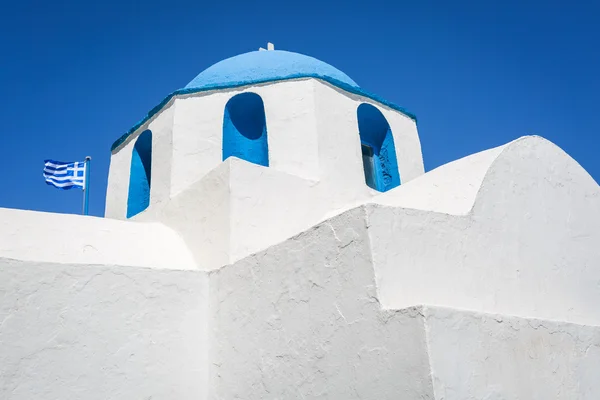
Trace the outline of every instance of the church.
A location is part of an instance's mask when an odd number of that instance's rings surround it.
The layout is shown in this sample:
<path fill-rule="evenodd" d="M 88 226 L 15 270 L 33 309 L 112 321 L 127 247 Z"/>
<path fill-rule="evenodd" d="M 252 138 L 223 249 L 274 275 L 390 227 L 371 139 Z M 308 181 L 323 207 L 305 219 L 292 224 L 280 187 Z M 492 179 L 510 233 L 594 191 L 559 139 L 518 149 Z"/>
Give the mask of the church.
<path fill-rule="evenodd" d="M 502 146 L 470 155 L 425 173 L 415 114 L 362 88 L 344 72 L 310 56 L 274 49 L 270 43 L 267 48 L 231 57 L 208 67 L 181 89 L 174 91 L 112 145 L 104 218 L 0 208 L 0 398 L 8 400 L 61 399 L 109 400 L 358 399 L 506 400 L 511 399 L 599 399 L 600 386 L 600 187 L 576 161 L 554 144 L 538 136 L 520 137 Z"/>

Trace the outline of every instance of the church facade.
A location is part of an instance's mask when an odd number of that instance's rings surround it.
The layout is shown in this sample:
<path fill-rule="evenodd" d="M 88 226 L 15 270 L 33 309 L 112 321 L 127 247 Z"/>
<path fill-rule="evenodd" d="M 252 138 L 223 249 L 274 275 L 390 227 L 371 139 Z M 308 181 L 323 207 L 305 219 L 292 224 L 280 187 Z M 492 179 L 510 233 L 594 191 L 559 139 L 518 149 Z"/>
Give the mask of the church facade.
<path fill-rule="evenodd" d="M 105 218 L 0 209 L 0 399 L 504 399 L 596 399 L 600 394 L 600 233 L 600 187 L 584 169 L 557 146 L 540 137 L 524 137 L 425 172 L 415 115 L 364 90 L 342 71 L 312 57 L 270 48 L 225 59 L 203 71 L 184 88 L 172 93 L 112 145 Z"/>

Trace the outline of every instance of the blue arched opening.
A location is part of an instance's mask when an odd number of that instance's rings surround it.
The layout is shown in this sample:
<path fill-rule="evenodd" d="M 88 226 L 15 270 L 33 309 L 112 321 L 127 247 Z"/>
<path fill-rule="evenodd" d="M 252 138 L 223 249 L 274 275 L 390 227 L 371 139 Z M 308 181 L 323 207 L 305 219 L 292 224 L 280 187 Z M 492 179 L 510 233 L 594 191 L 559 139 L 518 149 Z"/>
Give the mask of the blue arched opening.
<path fill-rule="evenodd" d="M 231 98 L 226 105 L 224 114 L 223 127 L 223 160 L 226 160 L 229 156 L 234 156 L 259 165 L 268 166 L 269 164 L 266 121 L 263 102 L 260 96 L 254 93 L 241 93 Z"/>
<path fill-rule="evenodd" d="M 138 137 L 133 148 L 130 171 L 130 176 L 127 207 L 127 218 L 134 216 L 143 211 L 148 207 L 150 200 L 151 174 L 152 144 L 152 131 L 146 130 Z"/>
<path fill-rule="evenodd" d="M 381 192 L 384 192 L 400 185 L 400 179 L 393 136 L 388 122 L 381 112 L 375 107 L 369 104 L 363 103 L 357 108 L 357 115 L 359 132 L 360 136 L 365 180 L 368 186 Z"/>

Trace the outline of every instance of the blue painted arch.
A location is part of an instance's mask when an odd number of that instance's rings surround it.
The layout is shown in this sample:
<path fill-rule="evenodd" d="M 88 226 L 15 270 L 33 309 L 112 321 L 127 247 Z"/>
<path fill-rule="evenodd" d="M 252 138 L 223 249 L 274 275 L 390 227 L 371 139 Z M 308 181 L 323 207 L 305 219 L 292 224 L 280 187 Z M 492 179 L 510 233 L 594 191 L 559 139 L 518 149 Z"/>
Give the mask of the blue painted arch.
<path fill-rule="evenodd" d="M 263 100 L 258 94 L 250 92 L 245 92 L 237 95 L 231 98 L 225 106 L 223 124 L 223 136 L 222 157 L 223 161 L 232 156 L 260 165 L 265 166 L 269 166 L 267 128 Z"/>
<path fill-rule="evenodd" d="M 130 169 L 130 175 L 127 206 L 127 218 L 133 217 L 143 211 L 148 207 L 150 200 L 151 176 L 152 148 L 152 131 L 146 130 L 138 137 L 133 148 Z"/>
<path fill-rule="evenodd" d="M 398 166 L 394 140 L 391 128 L 388 122 L 379 109 L 369 104 L 363 103 L 357 109 L 357 117 L 360 139 L 363 150 L 363 163 L 365 171 L 365 180 L 368 185 L 374 189 L 383 192 L 387 191 L 400 185 L 400 177 Z M 367 168 L 369 156 L 371 165 Z"/>

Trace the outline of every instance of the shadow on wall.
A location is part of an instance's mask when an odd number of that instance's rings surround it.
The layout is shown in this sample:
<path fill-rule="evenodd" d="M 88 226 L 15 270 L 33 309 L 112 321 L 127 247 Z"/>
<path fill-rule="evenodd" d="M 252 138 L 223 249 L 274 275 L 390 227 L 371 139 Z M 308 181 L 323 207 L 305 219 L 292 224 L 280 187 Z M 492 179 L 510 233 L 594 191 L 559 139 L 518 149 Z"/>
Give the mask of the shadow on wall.
<path fill-rule="evenodd" d="M 357 116 L 361 145 L 364 171 L 366 184 L 377 191 L 384 192 L 400 185 L 400 179 L 394 142 L 392 132 L 388 122 L 381 112 L 375 107 L 369 104 L 363 103 L 357 108 Z"/>
<path fill-rule="evenodd" d="M 242 93 L 231 98 L 225 106 L 223 125 L 223 161 L 229 157 L 234 156 L 252 163 L 264 166 L 269 166 L 267 134 L 266 120 L 263 101 L 260 96 L 254 93 Z"/>
<path fill-rule="evenodd" d="M 127 207 L 127 218 L 132 217 L 143 211 L 148 207 L 150 199 L 151 175 L 152 143 L 152 131 L 146 130 L 138 137 L 134 146 L 131 161 L 130 176 Z"/>

